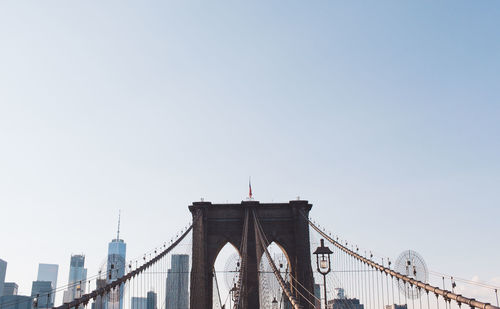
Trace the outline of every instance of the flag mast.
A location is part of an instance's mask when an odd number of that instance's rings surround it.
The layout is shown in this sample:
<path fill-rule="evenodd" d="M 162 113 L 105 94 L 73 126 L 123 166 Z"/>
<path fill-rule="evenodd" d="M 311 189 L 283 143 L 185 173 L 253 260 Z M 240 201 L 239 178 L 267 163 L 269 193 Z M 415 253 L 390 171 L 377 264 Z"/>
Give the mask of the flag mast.
<path fill-rule="evenodd" d="M 249 194 L 248 198 L 249 200 L 253 200 L 253 196 L 251 184 L 251 179 L 249 176 Z"/>

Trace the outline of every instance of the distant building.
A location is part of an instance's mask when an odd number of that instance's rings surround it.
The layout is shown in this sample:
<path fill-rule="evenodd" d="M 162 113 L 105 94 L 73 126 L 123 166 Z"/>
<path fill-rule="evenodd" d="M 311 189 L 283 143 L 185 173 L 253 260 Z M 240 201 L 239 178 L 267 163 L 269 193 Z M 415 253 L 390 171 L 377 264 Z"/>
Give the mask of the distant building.
<path fill-rule="evenodd" d="M 4 285 L 5 281 L 7 266 L 7 262 L 1 259 L 0 260 L 0 296 L 4 295 L 3 294 Z"/>
<path fill-rule="evenodd" d="M 151 291 L 150 290 L 147 294 L 147 305 L 146 309 L 157 309 L 157 295 L 155 292 Z"/>
<path fill-rule="evenodd" d="M 125 275 L 126 253 L 126 243 L 119 237 L 120 231 L 120 216 L 118 222 L 117 238 L 111 241 L 108 246 L 107 271 L 107 283 L 110 283 L 121 277 Z M 123 309 L 123 296 L 124 288 L 122 284 L 119 289 L 115 289 L 110 292 L 105 309 Z"/>
<path fill-rule="evenodd" d="M 17 295 L 18 293 L 18 285 L 14 282 L 5 282 L 2 296 L 8 296 Z"/>
<path fill-rule="evenodd" d="M 332 300 L 328 300 L 328 303 L 327 308 L 330 309 L 364 309 L 364 305 L 360 303 L 359 299 L 353 298 L 337 298 Z"/>
<path fill-rule="evenodd" d="M 52 300 L 53 298 L 53 294 L 55 294 L 51 291 L 53 290 L 51 281 L 33 281 L 32 285 L 31 296 L 37 298 L 37 308 L 49 308 L 53 307 L 54 304 Z"/>
<path fill-rule="evenodd" d="M 52 291 L 53 289 L 54 291 L 57 287 L 58 267 L 58 265 L 56 264 L 48 264 L 40 263 L 38 268 L 38 272 L 37 281 L 47 281 L 51 282 Z M 51 303 L 53 304 L 55 300 L 55 293 L 51 293 Z"/>
<path fill-rule="evenodd" d="M 91 306 L 91 309 L 106 309 L 105 306 L 106 306 L 105 297 L 98 295 L 94 301 Z M 98 289 L 102 288 L 107 285 L 106 279 L 97 279 L 96 282 L 96 289 Z"/>
<path fill-rule="evenodd" d="M 364 309 L 364 305 L 360 303 L 360 300 L 355 298 L 346 298 L 345 296 L 344 289 L 342 288 L 335 288 L 335 298 L 332 300 L 328 300 L 328 303 L 327 308 L 330 309 Z"/>
<path fill-rule="evenodd" d="M 143 297 L 132 297 L 131 300 L 131 309 L 146 309 L 147 307 L 147 298 Z"/>
<path fill-rule="evenodd" d="M 340 299 L 345 299 L 345 295 L 344 290 L 343 288 L 336 288 L 334 289 L 335 291 L 335 297 L 333 298 Z"/>
<path fill-rule="evenodd" d="M 315 304 L 315 309 L 321 309 L 321 286 L 318 284 L 314 284 L 314 288 Z"/>
<path fill-rule="evenodd" d="M 40 263 L 38 269 L 37 281 L 50 281 L 52 285 L 53 288 L 57 288 L 58 266 L 57 264 L 48 264 Z"/>
<path fill-rule="evenodd" d="M 182 255 L 174 254 L 171 258 L 171 268 L 167 271 L 166 293 L 166 297 L 165 301 L 166 305 L 165 309 L 188 309 L 188 295 L 189 261 L 189 255 L 181 254 Z"/>
<path fill-rule="evenodd" d="M 63 299 L 63 303 L 68 303 L 79 297 L 85 293 L 86 289 L 87 269 L 84 268 L 85 259 L 85 255 L 72 255 L 70 261 L 70 266 L 68 284 L 68 289 L 64 293 Z"/>
<path fill-rule="evenodd" d="M 0 297 L 0 308 L 3 309 L 32 309 L 32 298 L 28 296 L 14 295 L 6 295 Z"/>
<path fill-rule="evenodd" d="M 386 309 L 407 309 L 407 305 L 405 304 L 403 305 L 394 304 L 390 305 L 386 305 L 385 308 Z"/>

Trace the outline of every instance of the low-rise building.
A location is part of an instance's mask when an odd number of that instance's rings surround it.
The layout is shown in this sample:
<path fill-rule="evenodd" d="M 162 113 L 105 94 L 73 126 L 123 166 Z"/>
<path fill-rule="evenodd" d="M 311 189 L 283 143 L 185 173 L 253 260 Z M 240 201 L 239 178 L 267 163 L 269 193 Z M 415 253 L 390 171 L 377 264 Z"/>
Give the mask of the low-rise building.
<path fill-rule="evenodd" d="M 5 282 L 3 291 L 3 295 L 0 296 L 6 296 L 17 295 L 18 293 L 18 285 L 14 282 Z"/>

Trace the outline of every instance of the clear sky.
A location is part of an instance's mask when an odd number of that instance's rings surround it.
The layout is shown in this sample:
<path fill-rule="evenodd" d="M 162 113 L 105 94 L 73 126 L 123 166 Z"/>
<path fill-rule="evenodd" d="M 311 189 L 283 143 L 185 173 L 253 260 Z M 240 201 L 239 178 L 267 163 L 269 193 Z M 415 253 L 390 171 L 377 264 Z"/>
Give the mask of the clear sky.
<path fill-rule="evenodd" d="M 21 293 L 28 294 L 39 262 L 60 264 L 59 283 L 67 282 L 70 253 L 85 253 L 90 276 L 106 258 L 107 243 L 115 236 L 118 209 L 122 210 L 122 236 L 128 244 L 128 257 L 135 257 L 168 239 L 191 219 L 186 206 L 202 197 L 213 202 L 238 202 L 246 197 L 250 175 L 256 200 L 282 202 L 300 197 L 314 204 L 311 215 L 331 230 L 356 244 L 395 259 L 405 249 L 415 249 L 425 258 L 430 269 L 466 278 L 500 281 L 500 190 L 500 1 L 493 1 L 132 1 L 5 1 L 0 2 L 0 256 L 8 262 L 7 280 L 19 282 Z"/>

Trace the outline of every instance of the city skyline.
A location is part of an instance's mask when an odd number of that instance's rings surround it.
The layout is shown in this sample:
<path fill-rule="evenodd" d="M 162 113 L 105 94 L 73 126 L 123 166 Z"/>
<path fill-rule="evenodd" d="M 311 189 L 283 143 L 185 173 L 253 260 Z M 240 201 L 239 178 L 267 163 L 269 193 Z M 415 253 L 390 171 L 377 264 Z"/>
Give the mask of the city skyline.
<path fill-rule="evenodd" d="M 166 296 L 168 296 L 177 289 L 174 287 L 185 287 L 186 291 L 185 295 L 188 295 L 187 290 L 187 286 L 189 270 L 189 255 L 185 254 L 171 254 L 172 266 L 168 270 L 168 274 L 166 278 L 167 284 L 167 291 Z M 46 293 L 52 291 L 53 287 L 52 281 L 46 281 L 36 280 L 38 281 L 33 281 L 31 297 L 37 294 L 35 293 L 40 293 L 39 301 L 47 303 L 50 307 L 54 305 L 56 306 L 62 304 L 50 304 L 51 301 L 46 298 Z M 39 263 L 37 279 L 47 279 L 54 278 L 54 273 L 58 273 L 58 265 L 56 264 Z M 134 304 L 134 298 L 136 302 L 143 301 L 142 305 L 146 304 L 149 308 L 155 308 L 156 304 L 156 293 L 149 291 L 146 297 L 127 295 L 131 297 L 132 305 Z M 124 249 L 117 247 L 117 243 L 121 243 L 123 246 L 125 245 L 123 240 L 119 238 L 119 232 L 116 237 L 109 244 L 108 258 L 116 254 L 124 254 Z M 78 254 L 76 255 L 71 255 L 71 266 L 83 267 L 85 258 L 84 254 Z M 345 297 L 343 288 L 335 288 L 336 297 L 334 299 L 349 299 Z M 114 279 L 113 272 L 108 270 L 110 274 L 110 279 L 98 280 L 103 281 L 100 285 L 98 281 L 96 286 L 100 287 L 104 286 L 107 282 L 112 282 Z M 11 289 L 16 292 L 7 295 L 17 296 L 17 284 L 12 282 L 5 282 L 9 284 Z M 15 305 L 24 306 L 25 300 L 29 296 L 19 295 L 20 302 Z M 314 293 L 317 294 L 320 289 L 320 284 L 314 284 Z M 351 304 L 354 306 L 358 306 L 362 309 L 363 304 L 360 304 L 358 299 L 353 298 L 351 299 L 358 302 L 358 304 Z M 456 292 L 465 291 L 471 293 L 462 287 L 458 287 Z M 386 307 L 394 306 L 404 308 L 407 306 L 395 304 Z M 72 272 L 75 276 L 75 272 L 70 271 L 70 278 L 67 283 L 71 283 Z M 118 269 L 117 272 L 117 276 L 123 276 L 123 273 L 118 273 L 122 270 Z M 175 284 L 174 281 L 180 281 L 185 282 L 181 284 Z M 83 272 L 79 271 L 79 274 L 86 274 L 86 268 Z M 283 262 L 280 258 L 274 262 Z M 225 247 L 232 247 L 228 242 Z M 12 309 L 22 309 L 25 307 L 13 308 Z M 462 282 L 462 278 L 456 278 L 461 282 Z M 4 301 L 6 304 L 5 300 L 11 300 L 7 297 Z M 44 308 L 44 306 L 39 306 L 39 308 Z M 331 302 L 329 301 L 329 306 L 331 306 Z M 344 306 L 343 304 L 339 304 L 339 306 Z M 480 297 L 484 298 L 484 294 Z M 167 307 L 169 303 L 166 301 Z M 92 307 L 96 304 L 92 303 Z M 65 296 L 67 291 L 64 291 Z M 7 307 L 4 309 L 11 309 Z M 481 295 L 481 294 L 473 294 L 476 295 Z M 283 249 L 278 249 L 279 251 Z"/>
<path fill-rule="evenodd" d="M 107 273 L 111 273 L 111 278 L 102 280 L 101 286 L 107 282 L 112 282 L 115 278 L 123 276 L 125 272 L 125 259 L 126 245 L 123 239 L 119 239 L 119 230 L 116 237 L 111 240 L 108 244 L 108 252 Z M 50 301 L 43 297 L 44 294 L 53 290 L 54 282 L 57 281 L 57 276 L 59 265 L 46 263 L 38 263 L 37 280 L 32 282 L 31 291 L 31 298 L 38 292 L 34 292 L 34 285 L 42 287 L 41 295 L 42 302 L 48 302 L 56 306 L 62 304 L 61 299 L 58 303 L 54 303 L 54 298 L 61 294 L 52 294 L 52 300 Z M 176 280 L 180 280 L 184 282 L 188 282 L 189 260 L 190 255 L 184 254 L 172 254 L 172 268 L 168 269 L 168 273 L 174 276 L 166 276 L 167 286 L 167 296 L 171 292 L 174 285 L 172 282 Z M 84 266 L 85 255 L 81 254 L 71 254 L 71 264 L 80 267 Z M 152 301 L 150 299 L 150 293 L 154 294 L 155 300 L 157 294 L 151 291 L 147 293 L 147 297 L 136 296 L 132 296 L 132 299 L 136 298 L 137 301 L 144 299 L 148 306 L 154 306 L 152 303 L 156 304 L 156 300 Z M 5 284 L 9 284 L 11 289 L 15 292 L 14 296 L 19 295 L 21 300 L 28 296 L 18 294 L 18 285 L 14 282 L 7 282 L 6 280 Z M 486 288 L 482 290 L 476 290 L 474 293 L 484 299 L 493 297 L 488 293 Z M 457 288 L 457 292 L 466 293 L 470 293 L 472 288 L 462 285 Z M 117 269 L 110 267 L 110 263 L 116 263 L 116 255 L 120 255 L 119 259 L 122 266 Z M 72 284 L 71 280 L 76 274 L 74 270 L 72 271 L 70 266 L 69 280 L 66 284 Z M 78 275 L 86 276 L 86 269 L 79 269 Z M 336 289 L 343 291 L 334 298 L 344 298 L 343 289 Z M 488 283 L 474 279 L 471 281 L 480 284 Z M 86 283 L 84 280 L 82 289 L 84 292 Z M 188 263 L 180 261 L 179 258 L 184 258 Z M 173 279 L 173 277 L 181 276 L 180 273 L 184 279 L 181 278 Z M 319 285 L 315 283 L 315 293 Z M 184 268 L 184 270 L 178 270 L 179 267 Z M 402 308 L 402 305 L 393 304 Z M 228 242 L 227 247 L 232 247 Z M 63 298 L 66 297 L 66 289 Z M 1 260 L 7 265 L 6 261 Z M 119 305 L 123 306 L 122 301 Z M 457 279 L 461 281 L 462 277 Z M 21 305 L 25 302 L 21 301 Z M 496 283 L 489 283 L 494 285 Z M 184 286 L 185 284 L 180 284 Z M 169 291 L 170 284 L 170 292 Z"/>

